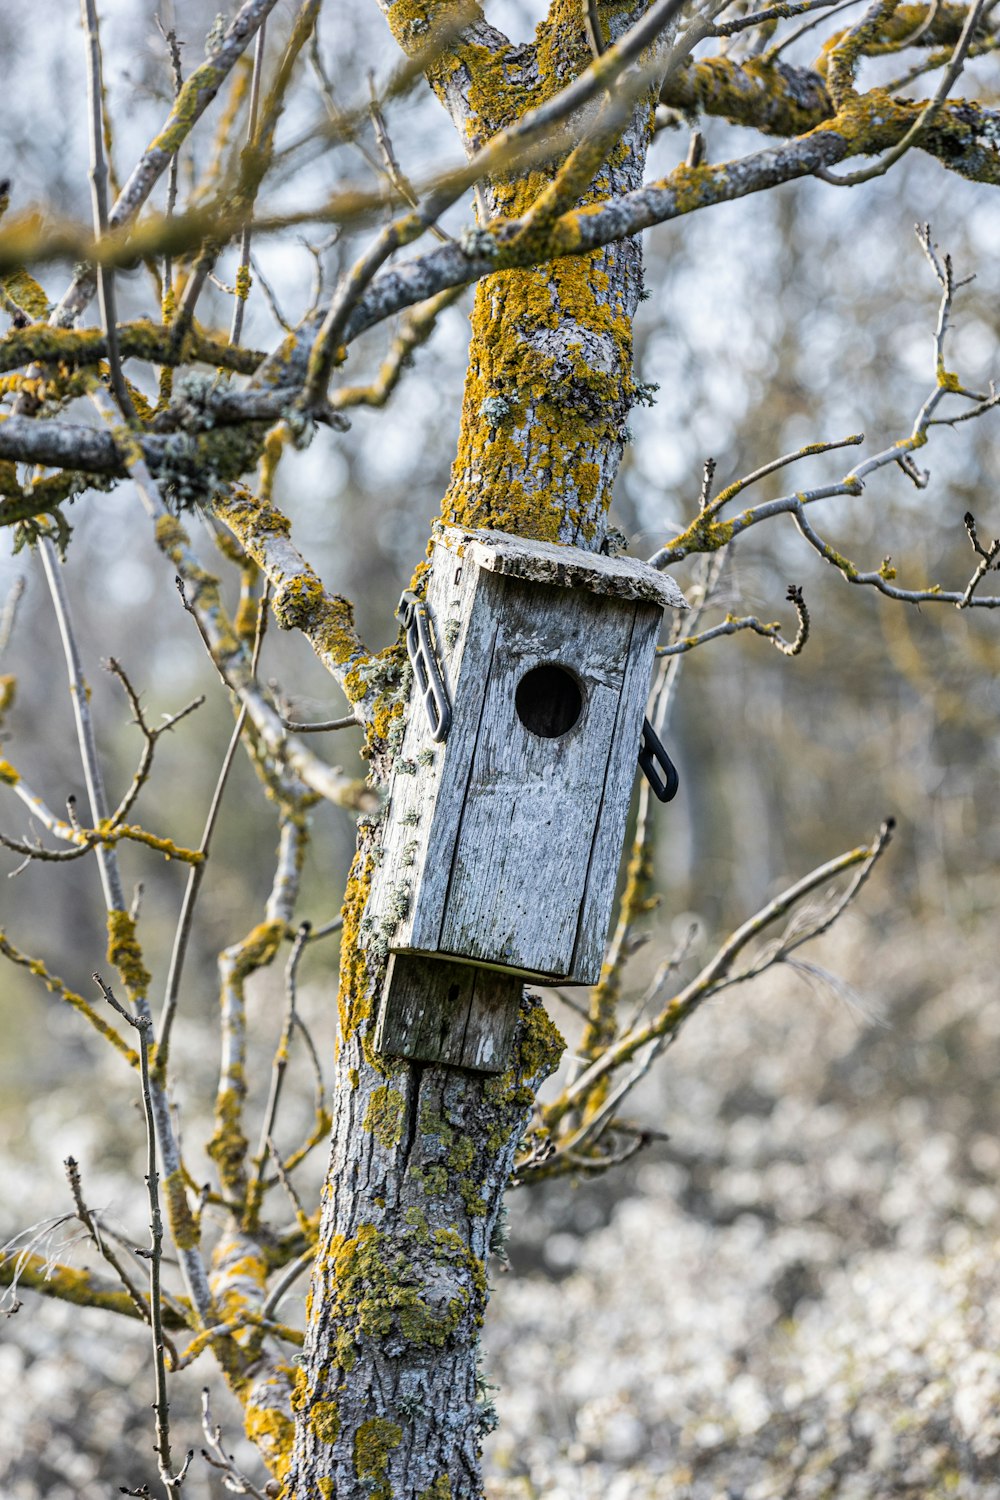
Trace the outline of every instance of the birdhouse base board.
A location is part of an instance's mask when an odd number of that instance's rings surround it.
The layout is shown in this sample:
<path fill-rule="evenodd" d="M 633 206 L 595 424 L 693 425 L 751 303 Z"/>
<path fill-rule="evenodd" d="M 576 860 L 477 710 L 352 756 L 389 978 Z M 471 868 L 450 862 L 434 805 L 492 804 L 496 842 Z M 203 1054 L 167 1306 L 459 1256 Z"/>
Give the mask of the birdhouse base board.
<path fill-rule="evenodd" d="M 375 1035 L 375 1050 L 379 1054 L 409 1058 L 490 1073 L 502 1072 L 508 1061 L 524 983 L 516 976 L 467 964 L 399 952 L 390 956 Z"/>

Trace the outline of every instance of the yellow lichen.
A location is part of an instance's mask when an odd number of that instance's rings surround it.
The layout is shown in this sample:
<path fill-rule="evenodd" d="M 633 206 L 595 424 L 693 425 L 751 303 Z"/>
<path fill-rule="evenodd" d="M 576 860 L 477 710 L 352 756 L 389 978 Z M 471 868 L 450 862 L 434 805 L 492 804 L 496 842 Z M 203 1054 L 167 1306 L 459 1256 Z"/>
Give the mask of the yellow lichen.
<path fill-rule="evenodd" d="M 321 1443 L 331 1444 L 335 1443 L 339 1435 L 341 1423 L 337 1405 L 332 1401 L 319 1401 L 311 1409 L 309 1415 L 309 1428 Z"/>
<path fill-rule="evenodd" d="M 354 1442 L 354 1468 L 358 1479 L 364 1482 L 366 1493 L 378 1500 L 391 1500 L 392 1489 L 387 1480 L 390 1453 L 401 1444 L 403 1434 L 401 1426 L 384 1418 L 376 1417 L 363 1422 L 356 1431 Z"/>
<path fill-rule="evenodd" d="M 198 1223 L 190 1209 L 183 1173 L 179 1170 L 165 1176 L 163 1183 L 163 1190 L 165 1201 L 167 1218 L 173 1241 L 177 1249 L 192 1249 L 197 1247 L 200 1241 L 200 1229 Z"/>
<path fill-rule="evenodd" d="M 369 1100 L 363 1122 L 363 1128 L 372 1133 L 386 1150 L 392 1150 L 401 1140 L 405 1112 L 405 1100 L 400 1092 L 387 1086 L 380 1086 L 373 1090 Z"/>
<path fill-rule="evenodd" d="M 419 1493 L 417 1500 L 452 1500 L 452 1489 L 449 1475 L 441 1474 L 434 1479 L 433 1483 Z"/>
<path fill-rule="evenodd" d="M 135 920 L 126 910 L 110 910 L 107 919 L 108 941 L 107 957 L 115 967 L 132 998 L 146 995 L 152 977 L 143 964 L 142 951 L 135 934 Z"/>

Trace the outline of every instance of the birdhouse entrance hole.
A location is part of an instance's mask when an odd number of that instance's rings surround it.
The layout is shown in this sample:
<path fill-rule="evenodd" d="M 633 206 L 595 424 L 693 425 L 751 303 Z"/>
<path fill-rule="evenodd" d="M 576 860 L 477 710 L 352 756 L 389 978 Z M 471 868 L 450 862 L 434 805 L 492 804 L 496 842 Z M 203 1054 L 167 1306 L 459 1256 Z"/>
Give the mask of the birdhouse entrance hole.
<path fill-rule="evenodd" d="M 566 734 L 578 721 L 582 712 L 584 699 L 581 687 L 574 675 L 565 668 L 555 663 L 546 663 L 530 669 L 520 680 L 515 691 L 515 707 L 519 720 L 529 732 L 541 738 L 554 739 Z"/>

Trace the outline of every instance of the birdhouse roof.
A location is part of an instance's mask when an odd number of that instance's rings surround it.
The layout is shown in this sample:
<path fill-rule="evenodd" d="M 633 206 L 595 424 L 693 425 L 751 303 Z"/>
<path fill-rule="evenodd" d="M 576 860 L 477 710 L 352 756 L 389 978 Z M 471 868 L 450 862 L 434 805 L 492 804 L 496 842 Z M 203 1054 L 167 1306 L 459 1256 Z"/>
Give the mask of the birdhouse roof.
<path fill-rule="evenodd" d="M 689 607 L 676 583 L 641 560 L 626 556 L 610 557 L 570 546 L 558 545 L 489 530 L 468 530 L 447 527 L 442 529 L 440 541 L 457 555 L 465 557 L 482 569 L 533 582 L 580 589 L 625 600 L 647 600 L 663 608 L 684 609 Z"/>

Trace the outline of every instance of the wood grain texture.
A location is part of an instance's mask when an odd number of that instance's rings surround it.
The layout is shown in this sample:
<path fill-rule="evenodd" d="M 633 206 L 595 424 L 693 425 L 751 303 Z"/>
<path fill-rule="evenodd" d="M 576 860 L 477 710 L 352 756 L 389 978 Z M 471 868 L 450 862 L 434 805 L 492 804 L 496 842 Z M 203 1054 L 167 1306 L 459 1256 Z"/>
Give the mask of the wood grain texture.
<path fill-rule="evenodd" d="M 501 1072 L 507 1063 L 523 987 L 515 976 L 466 964 L 405 953 L 394 953 L 389 961 L 375 1037 L 377 1052 L 485 1072 Z"/>
<path fill-rule="evenodd" d="M 583 906 L 632 635 L 635 604 L 484 573 L 480 588 L 496 621 L 495 641 L 481 716 L 471 754 L 460 825 L 450 866 L 437 947 L 441 951 L 536 974 L 571 976 L 579 926 L 588 916 Z M 515 707 L 516 688 L 526 673 L 544 662 L 569 668 L 581 687 L 584 705 L 576 725 L 557 739 L 538 736 L 523 726 Z M 605 873 L 614 885 L 618 857 Z"/>
<path fill-rule="evenodd" d="M 365 921 L 367 937 L 383 951 L 421 953 L 575 983 L 594 983 L 599 975 L 625 831 L 655 641 L 664 600 L 677 592 L 671 582 L 634 559 L 614 559 L 486 532 L 465 532 L 450 528 L 436 537 L 426 589 L 428 612 L 454 716 L 446 743 L 434 746 L 420 698 L 411 694 L 400 751 L 395 763 Z M 533 668 L 552 663 L 568 671 L 583 697 L 578 721 L 553 738 L 527 728 L 517 708 L 518 685 Z"/>
<path fill-rule="evenodd" d="M 453 711 L 452 729 L 443 745 L 435 745 L 419 694 L 412 692 L 405 710 L 405 727 L 383 811 L 383 831 L 364 921 L 369 942 L 403 950 L 423 946 L 422 933 L 414 934 L 414 923 L 423 910 L 419 891 L 429 878 L 432 884 L 442 845 L 450 847 L 447 833 L 438 828 L 431 843 L 433 824 L 440 821 L 439 798 L 442 786 L 447 790 L 457 778 L 461 787 L 468 771 L 456 762 L 466 753 L 465 719 L 477 715 L 477 693 L 483 692 L 490 643 L 473 633 L 470 658 L 466 663 L 466 649 L 477 586 L 477 572 L 444 548 L 436 548 L 426 590 L 426 602 L 438 662 Z"/>
<path fill-rule="evenodd" d="M 603 794 L 593 842 L 571 971 L 579 983 L 596 983 L 600 975 L 611 917 L 636 772 L 638 751 L 649 686 L 651 664 L 662 617 L 660 606 L 636 603 L 632 635 L 604 779 Z"/>
<path fill-rule="evenodd" d="M 554 584 L 566 588 L 610 595 L 620 599 L 644 599 L 665 608 L 687 609 L 687 602 L 674 580 L 641 560 L 626 556 L 610 557 L 577 548 L 525 539 L 505 533 L 483 530 L 462 532 L 452 528 L 445 533 L 445 541 L 453 550 L 461 546 L 466 556 L 480 568 L 529 581 Z"/>

